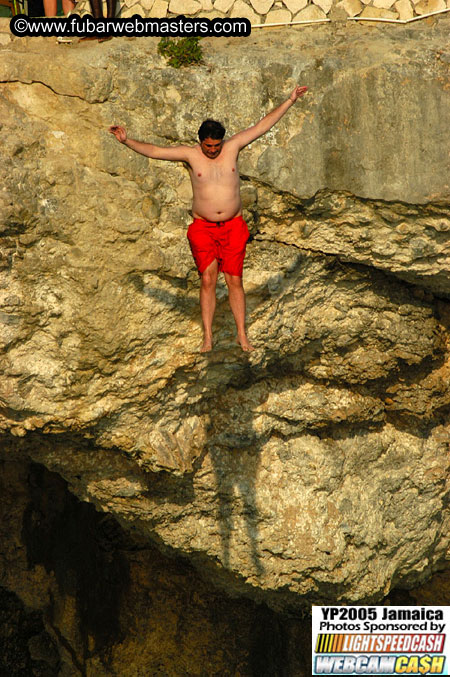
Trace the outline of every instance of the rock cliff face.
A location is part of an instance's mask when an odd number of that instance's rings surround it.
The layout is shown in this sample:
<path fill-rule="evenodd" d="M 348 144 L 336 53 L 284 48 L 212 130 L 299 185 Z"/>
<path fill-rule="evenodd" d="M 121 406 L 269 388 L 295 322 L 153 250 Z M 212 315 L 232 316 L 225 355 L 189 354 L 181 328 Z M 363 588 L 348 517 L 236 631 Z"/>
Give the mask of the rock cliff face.
<path fill-rule="evenodd" d="M 2 139 L 1 182 L 1 383 L 3 457 L 10 460 L 31 459 L 64 478 L 74 495 L 113 515 L 128 530 L 182 555 L 231 594 L 243 594 L 282 610 L 296 610 L 315 601 L 352 602 L 378 601 L 394 587 L 413 587 L 449 563 L 448 501 L 450 373 L 449 351 L 450 297 L 448 145 L 448 55 L 444 50 L 449 21 L 445 18 L 424 27 L 367 29 L 357 26 L 276 32 L 243 40 L 204 41 L 205 65 L 179 72 L 168 68 L 156 51 L 156 38 L 60 46 L 46 40 L 16 40 L 2 46 L 0 63 Z M 245 213 L 252 235 L 245 272 L 250 336 L 257 350 L 248 357 L 238 350 L 223 283 L 219 288 L 215 351 L 201 356 L 197 277 L 185 237 L 191 195 L 188 175 L 181 165 L 148 160 L 119 145 L 105 130 L 113 122 L 124 124 L 132 137 L 158 143 L 194 143 L 197 128 L 208 115 L 224 121 L 230 134 L 253 123 L 282 99 L 297 81 L 311 90 L 268 135 L 242 152 L 240 166 Z"/>
<path fill-rule="evenodd" d="M 0 533 L 1 537 L 0 574 L 0 674 L 9 676 L 64 677 L 85 675 L 91 677 L 135 677 L 139 675 L 251 676 L 272 677 L 285 674 L 307 677 L 311 674 L 310 659 L 311 636 L 309 619 L 283 618 L 265 606 L 245 599 L 229 599 L 202 580 L 188 563 L 164 556 L 146 539 L 131 539 L 111 516 L 97 513 L 92 505 L 79 501 L 68 492 L 64 480 L 35 464 L 1 462 L 0 467 Z"/>

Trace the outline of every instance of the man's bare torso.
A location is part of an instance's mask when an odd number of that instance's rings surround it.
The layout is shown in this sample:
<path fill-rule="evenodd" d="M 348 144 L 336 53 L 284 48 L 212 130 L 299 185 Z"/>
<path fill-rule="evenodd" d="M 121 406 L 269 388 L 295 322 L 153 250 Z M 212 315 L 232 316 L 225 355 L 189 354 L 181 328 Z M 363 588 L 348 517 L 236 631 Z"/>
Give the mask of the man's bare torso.
<path fill-rule="evenodd" d="M 234 143 L 225 142 L 218 156 L 212 159 L 207 157 L 202 151 L 199 145 L 190 149 L 187 165 L 192 183 L 193 195 L 192 213 L 193 217 L 212 222 L 225 221 L 241 214 L 241 204 L 238 167 L 237 168 L 238 148 Z"/>

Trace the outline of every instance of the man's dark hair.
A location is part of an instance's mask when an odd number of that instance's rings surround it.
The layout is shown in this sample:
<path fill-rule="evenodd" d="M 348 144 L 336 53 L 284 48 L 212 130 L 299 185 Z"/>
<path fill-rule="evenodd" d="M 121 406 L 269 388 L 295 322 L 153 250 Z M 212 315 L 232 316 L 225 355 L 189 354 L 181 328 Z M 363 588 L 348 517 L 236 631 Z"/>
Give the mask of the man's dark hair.
<path fill-rule="evenodd" d="M 225 128 L 221 123 L 211 119 L 206 119 L 201 125 L 198 131 L 198 134 L 200 141 L 210 138 L 216 140 L 222 140 L 225 134 Z"/>

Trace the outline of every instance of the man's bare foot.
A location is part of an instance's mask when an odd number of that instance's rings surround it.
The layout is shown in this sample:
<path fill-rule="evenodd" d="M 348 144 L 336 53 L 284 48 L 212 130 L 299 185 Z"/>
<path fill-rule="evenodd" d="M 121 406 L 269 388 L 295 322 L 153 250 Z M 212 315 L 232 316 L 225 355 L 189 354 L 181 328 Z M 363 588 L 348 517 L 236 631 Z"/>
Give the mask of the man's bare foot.
<path fill-rule="evenodd" d="M 208 338 L 204 338 L 203 343 L 200 349 L 201 354 L 202 353 L 209 352 L 212 350 L 212 339 Z"/>
<path fill-rule="evenodd" d="M 251 352 L 255 350 L 255 349 L 250 343 L 247 336 L 245 335 L 243 336 L 239 336 L 236 338 L 236 342 L 240 345 L 243 351 L 247 352 Z"/>

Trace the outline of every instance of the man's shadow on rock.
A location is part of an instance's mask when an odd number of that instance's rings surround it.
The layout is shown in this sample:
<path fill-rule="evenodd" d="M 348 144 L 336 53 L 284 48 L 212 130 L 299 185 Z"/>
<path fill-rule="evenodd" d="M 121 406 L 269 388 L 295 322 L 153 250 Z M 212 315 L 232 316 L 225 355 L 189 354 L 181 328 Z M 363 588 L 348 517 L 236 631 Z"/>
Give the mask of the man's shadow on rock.
<path fill-rule="evenodd" d="M 210 422 L 208 436 L 202 456 L 209 455 L 215 480 L 217 513 L 217 521 L 222 548 L 222 562 L 225 568 L 238 569 L 237 558 L 242 564 L 243 552 L 248 552 L 250 575 L 259 576 L 264 573 L 264 566 L 261 560 L 259 531 L 261 518 L 256 495 L 256 484 L 261 458 L 261 450 L 267 440 L 256 431 L 254 424 L 255 408 L 251 403 L 251 397 L 244 395 L 245 406 L 235 414 L 227 410 L 226 396 L 221 406 L 218 395 L 231 388 L 234 395 L 240 390 L 248 390 L 263 374 L 270 375 L 273 356 L 269 361 L 257 358 L 257 353 L 246 353 L 233 341 L 234 350 L 230 348 L 233 320 L 228 304 L 225 284 L 219 284 L 215 329 L 218 342 L 212 352 L 198 355 L 197 365 L 204 365 L 203 375 L 199 374 L 196 385 L 204 379 L 205 388 L 201 401 L 195 408 L 198 414 L 208 416 Z M 189 289 L 189 285 L 164 275 L 156 277 L 165 281 L 164 288 L 142 283 L 139 288 L 146 296 L 172 309 L 176 314 L 191 317 L 197 312 L 200 320 L 198 290 Z M 277 300 L 286 292 L 283 285 L 279 286 L 280 276 L 277 272 L 259 285 L 253 285 L 249 294 L 251 307 Z M 300 253 L 290 271 L 301 264 L 303 258 Z M 165 394 L 165 398 L 173 398 L 176 394 L 170 392 L 170 385 Z M 236 548 L 236 557 L 233 562 L 232 551 L 233 543 Z M 245 533 L 238 533 L 242 526 Z"/>
<path fill-rule="evenodd" d="M 216 491 L 217 520 L 222 547 L 222 564 L 229 569 L 237 569 L 237 560 L 242 563 L 244 550 L 250 559 L 249 564 L 255 576 L 264 574 L 264 566 L 261 560 L 259 529 L 261 517 L 257 501 L 257 489 L 256 484 L 261 458 L 262 441 L 253 428 L 253 410 L 240 411 L 239 431 L 233 430 L 232 417 L 225 417 L 219 412 L 212 414 L 210 440 L 207 447 L 215 479 Z M 236 556 L 232 557 L 233 544 L 236 549 Z M 243 528 L 246 533 L 238 533 Z"/>

